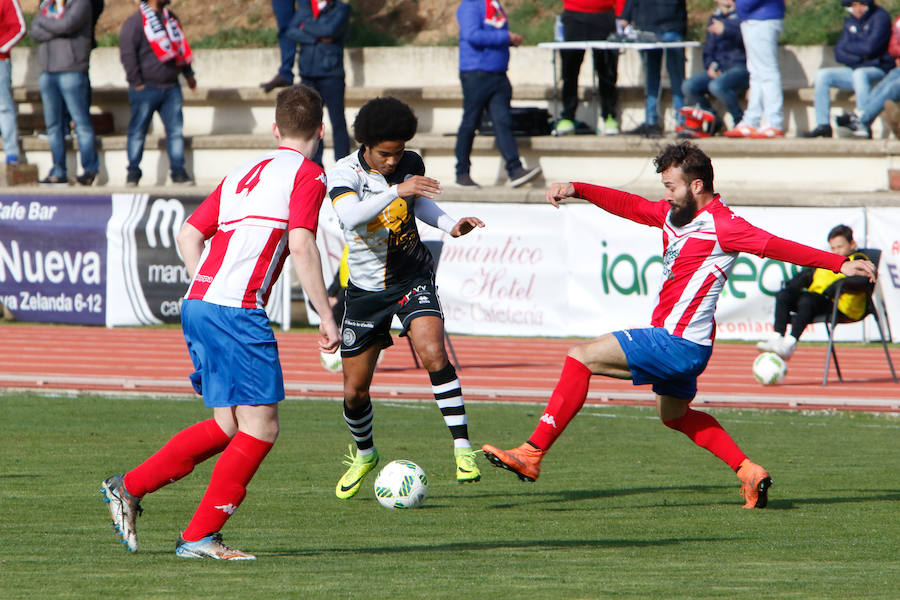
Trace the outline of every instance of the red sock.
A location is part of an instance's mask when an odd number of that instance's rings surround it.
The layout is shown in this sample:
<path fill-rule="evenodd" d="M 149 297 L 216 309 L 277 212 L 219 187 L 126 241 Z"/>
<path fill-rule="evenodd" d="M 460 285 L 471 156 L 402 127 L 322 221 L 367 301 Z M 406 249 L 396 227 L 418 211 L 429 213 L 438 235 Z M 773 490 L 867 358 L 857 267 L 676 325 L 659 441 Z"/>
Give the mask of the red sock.
<path fill-rule="evenodd" d="M 580 410 L 584 403 L 587 395 L 591 372 L 584 364 L 567 355 L 561 375 L 544 412 L 534 432 L 528 440 L 531 444 L 546 452 L 562 433 L 568 424 Z"/>
<path fill-rule="evenodd" d="M 708 450 L 736 471 L 746 456 L 735 443 L 714 417 L 707 413 L 688 408 L 686 414 L 678 419 L 663 421 L 665 425 L 673 429 L 680 431 L 686 435 L 696 444 Z"/>
<path fill-rule="evenodd" d="M 170 439 L 163 447 L 137 467 L 125 474 L 124 483 L 129 493 L 137 497 L 141 497 L 182 478 L 191 472 L 196 465 L 219 453 L 228 445 L 230 439 L 213 418 L 195 424 L 183 430 Z"/>
<path fill-rule="evenodd" d="M 197 541 L 210 534 L 221 530 L 225 523 L 238 507 L 246 494 L 246 487 L 261 463 L 272 447 L 273 443 L 263 441 L 239 431 L 225 449 L 213 470 L 208 487 L 191 521 L 182 536 L 185 541 Z"/>

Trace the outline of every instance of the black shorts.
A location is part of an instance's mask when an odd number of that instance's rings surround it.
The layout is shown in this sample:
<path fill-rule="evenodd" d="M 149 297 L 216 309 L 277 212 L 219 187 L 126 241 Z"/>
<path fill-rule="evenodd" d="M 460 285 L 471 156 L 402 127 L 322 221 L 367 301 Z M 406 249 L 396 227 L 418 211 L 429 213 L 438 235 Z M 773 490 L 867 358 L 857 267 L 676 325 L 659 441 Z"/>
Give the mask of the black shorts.
<path fill-rule="evenodd" d="M 412 319 L 423 316 L 436 316 L 443 319 L 436 288 L 431 277 L 422 277 L 375 292 L 361 289 L 350 283 L 346 291 L 346 301 L 342 327 L 341 355 L 347 357 L 356 356 L 374 344 L 378 344 L 380 348 L 386 348 L 393 344 L 389 329 L 394 315 L 398 316 L 402 325 L 401 336 L 405 336 Z"/>

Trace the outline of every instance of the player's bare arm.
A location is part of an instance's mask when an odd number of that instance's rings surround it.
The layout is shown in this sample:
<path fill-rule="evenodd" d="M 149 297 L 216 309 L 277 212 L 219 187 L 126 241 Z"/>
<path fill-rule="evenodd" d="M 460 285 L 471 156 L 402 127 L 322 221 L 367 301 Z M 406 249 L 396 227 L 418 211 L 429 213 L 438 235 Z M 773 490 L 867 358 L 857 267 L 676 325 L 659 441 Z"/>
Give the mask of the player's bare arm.
<path fill-rule="evenodd" d="M 437 195 L 441 193 L 442 189 L 438 180 L 422 175 L 415 175 L 398 185 L 398 195 L 403 198 L 409 198 L 415 196 L 424 196 L 432 199 Z"/>
<path fill-rule="evenodd" d="M 552 184 L 545 194 L 546 201 L 557 208 L 559 208 L 560 202 L 575 195 L 575 190 L 573 185 L 571 182 L 561 183 L 557 182 Z"/>
<path fill-rule="evenodd" d="M 464 217 L 458 221 L 450 232 L 450 235 L 455 238 L 465 235 L 477 227 L 482 229 L 485 225 L 484 222 L 475 217 Z"/>
<path fill-rule="evenodd" d="M 865 260 L 853 260 L 851 261 L 845 261 L 841 266 L 841 273 L 848 277 L 861 275 L 867 277 L 871 282 L 875 282 L 877 276 L 874 265 L 871 261 Z"/>
<path fill-rule="evenodd" d="M 315 241 L 315 234 L 307 229 L 299 227 L 291 230 L 289 234 L 289 243 L 291 259 L 304 292 L 319 315 L 321 320 L 319 329 L 321 336 L 319 342 L 320 351 L 330 352 L 334 351 L 340 342 L 340 336 L 329 305 L 326 288 L 323 279 L 320 256 Z"/>
<path fill-rule="evenodd" d="M 192 278 L 195 273 L 205 246 L 205 240 L 203 234 L 194 226 L 186 222 L 183 226 L 176 239 L 178 249 L 184 261 L 188 275 Z"/>

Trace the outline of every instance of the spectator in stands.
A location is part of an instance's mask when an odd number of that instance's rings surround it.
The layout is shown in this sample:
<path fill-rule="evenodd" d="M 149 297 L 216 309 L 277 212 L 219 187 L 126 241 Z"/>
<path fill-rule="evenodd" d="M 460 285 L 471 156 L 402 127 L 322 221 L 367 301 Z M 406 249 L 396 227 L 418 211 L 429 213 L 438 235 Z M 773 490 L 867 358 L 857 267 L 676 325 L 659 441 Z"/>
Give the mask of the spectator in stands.
<path fill-rule="evenodd" d="M 563 26 L 563 36 L 566 41 L 603 40 L 616 31 L 616 7 L 621 12 L 623 0 L 563 0 L 563 12 L 561 17 Z M 619 134 L 618 111 L 618 93 L 616 88 L 618 64 L 618 51 L 602 50 L 593 50 L 593 64 L 597 77 L 597 87 L 600 109 L 600 124 L 597 131 L 608 135 Z M 560 118 L 555 127 L 556 136 L 575 133 L 575 117 L 578 100 L 578 76 L 584 56 L 584 50 L 564 50 L 560 52 L 562 66 L 562 109 Z"/>
<path fill-rule="evenodd" d="M 670 80 L 676 123 L 680 124 L 682 120 L 679 110 L 684 106 L 682 88 L 685 77 L 685 54 L 683 48 L 671 48 L 666 50 L 650 50 L 641 52 L 645 75 L 646 100 L 645 105 L 645 122 L 626 133 L 648 137 L 660 137 L 663 133 L 658 106 L 661 88 L 660 82 L 663 52 L 665 52 L 666 69 Z M 687 29 L 687 12 L 685 0 L 627 0 L 621 15 L 624 20 L 630 22 L 638 31 L 654 33 L 660 42 L 679 42 L 684 40 Z"/>
<path fill-rule="evenodd" d="M 747 67 L 750 74 L 749 96 L 748 103 L 741 122 L 723 134 L 728 137 L 777 138 L 784 136 L 783 113 L 783 93 L 778 60 L 778 38 L 782 31 L 785 8 L 784 0 L 736 0 L 736 7 L 741 23 L 741 30 L 747 57 Z"/>
<path fill-rule="evenodd" d="M 6 164 L 16 165 L 19 161 L 19 152 L 16 104 L 12 95 L 11 67 L 10 52 L 26 33 L 26 23 L 18 0 L 0 0 L 0 131 L 2 135 L 3 149 L 6 156 Z"/>
<path fill-rule="evenodd" d="M 191 64 L 193 60 L 192 52 L 176 15 L 167 8 L 170 0 L 149 0 L 140 3 L 139 9 L 124 21 L 120 34 L 120 58 L 126 73 L 131 114 L 128 128 L 127 149 L 128 160 L 126 186 L 137 186 L 142 175 L 140 167 L 146 135 L 154 113 L 159 114 L 165 129 L 171 181 L 175 184 L 190 185 L 194 182 L 185 169 L 182 108 L 183 98 L 178 76 L 183 74 L 190 89 L 196 89 L 196 82 Z"/>
<path fill-rule="evenodd" d="M 74 120 L 83 173 L 75 178 L 78 184 L 89 186 L 95 179 L 100 168 L 95 143 L 95 135 L 89 112 L 88 95 L 88 72 L 91 48 L 92 9 L 90 0 L 43 0 L 32 22 L 30 34 L 39 44 L 39 60 L 42 72 L 39 81 L 44 116 L 53 165 L 47 177 L 39 182 L 44 185 L 67 185 L 66 151 L 62 122 L 62 110 L 63 104 Z"/>
<path fill-rule="evenodd" d="M 864 103 L 858 102 L 857 111 L 837 116 L 835 120 L 838 127 L 846 128 L 855 137 L 871 138 L 871 126 L 880 113 L 884 110 L 886 120 L 899 139 L 900 127 L 896 126 L 897 121 L 894 102 L 900 101 L 900 69 L 896 68 L 900 65 L 900 15 L 894 22 L 888 48 L 893 67 L 882 80 L 870 90 Z"/>
<path fill-rule="evenodd" d="M 785 283 L 775 297 L 774 330 L 768 339 L 757 344 L 757 349 L 762 352 L 773 352 L 786 360 L 790 359 L 803 332 L 816 316 L 830 315 L 833 309 L 834 292 L 832 285 L 846 276 L 841 273 L 836 273 L 828 269 L 807 267 Z M 832 228 L 828 235 L 828 242 L 832 252 L 856 260 L 868 260 L 864 253 L 859 252 L 850 227 L 842 224 Z M 855 320 L 861 318 L 866 308 L 866 291 L 857 289 L 843 292 L 838 301 L 838 311 L 847 318 Z M 791 322 L 791 335 L 786 334 L 789 318 Z"/>
<path fill-rule="evenodd" d="M 735 10 L 735 0 L 717 0 L 717 9 L 710 18 L 707 27 L 707 34 L 702 54 L 704 70 L 685 80 L 682 90 L 686 105 L 695 105 L 713 116 L 712 132 L 718 130 L 721 121 L 706 95 L 710 94 L 723 103 L 731 116 L 735 125 L 741 121 L 743 113 L 738 95 L 743 93 L 749 88 L 749 73 L 746 66 L 746 55 L 740 28 L 740 21 Z"/>
<path fill-rule="evenodd" d="M 322 97 L 329 113 L 334 150 L 335 162 L 350 153 L 350 142 L 344 113 L 345 99 L 345 75 L 343 63 L 343 53 L 349 27 L 350 6 L 339 0 L 314 0 L 300 3 L 284 36 L 300 46 L 298 64 L 302 83 L 316 89 Z M 314 160 L 317 164 L 322 165 L 324 146 L 323 142 L 318 147 Z"/>
<path fill-rule="evenodd" d="M 866 104 L 871 87 L 880 81 L 893 66 L 894 61 L 888 51 L 888 46 L 891 36 L 891 19 L 887 11 L 875 4 L 874 0 L 856 1 L 843 0 L 842 4 L 848 8 L 849 15 L 845 19 L 840 37 L 834 49 L 835 60 L 844 66 L 820 68 L 816 75 L 814 100 L 816 128 L 802 134 L 805 138 L 832 137 L 833 131 L 830 125 L 830 88 L 855 91 L 858 112 Z M 860 134 L 869 131 L 860 129 Z"/>
<path fill-rule="evenodd" d="M 541 171 L 540 166 L 527 169 L 522 165 L 513 133 L 510 107 L 512 88 L 506 73 L 510 56 L 509 47 L 522 45 L 523 37 L 519 34 L 509 31 L 507 16 L 499 0 L 461 0 L 456 14 L 459 27 L 459 67 L 463 98 L 463 115 L 458 131 L 455 149 L 456 163 L 456 185 L 468 188 L 480 188 L 470 177 L 470 156 L 474 141 L 475 131 L 484 110 L 488 108 L 493 123 L 495 142 L 504 160 L 510 187 L 518 187 L 535 178 Z"/>
<path fill-rule="evenodd" d="M 272 0 L 272 7 L 278 29 L 278 39 L 281 62 L 278 72 L 271 80 L 260 85 L 267 93 L 277 88 L 293 85 L 293 67 L 296 54 L 296 42 L 286 36 L 286 32 L 293 19 L 298 2 L 297 0 Z M 299 0 L 301 4 L 310 2 L 308 0 Z M 319 0 L 311 0 L 315 3 Z"/>

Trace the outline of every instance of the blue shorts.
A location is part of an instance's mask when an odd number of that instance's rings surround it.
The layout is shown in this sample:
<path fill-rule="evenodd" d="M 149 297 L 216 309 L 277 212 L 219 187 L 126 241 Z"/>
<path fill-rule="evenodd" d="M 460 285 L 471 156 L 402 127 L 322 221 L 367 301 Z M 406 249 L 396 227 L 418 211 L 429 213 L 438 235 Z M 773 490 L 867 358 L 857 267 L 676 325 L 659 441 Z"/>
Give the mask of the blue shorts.
<path fill-rule="evenodd" d="M 634 385 L 652 384 L 652 389 L 656 394 L 670 396 L 683 399 L 693 399 L 697 392 L 697 378 L 705 369 L 712 352 L 712 346 L 704 346 L 670 334 L 665 328 L 656 327 L 640 329 L 631 329 L 613 332 L 625 354 L 631 371 Z"/>
<path fill-rule="evenodd" d="M 181 315 L 183 331 L 195 372 L 190 375 L 192 385 L 208 407 L 271 404 L 284 400 L 283 376 L 278 353 L 277 342 L 264 310 L 229 307 L 189 298 L 183 302 Z"/>

